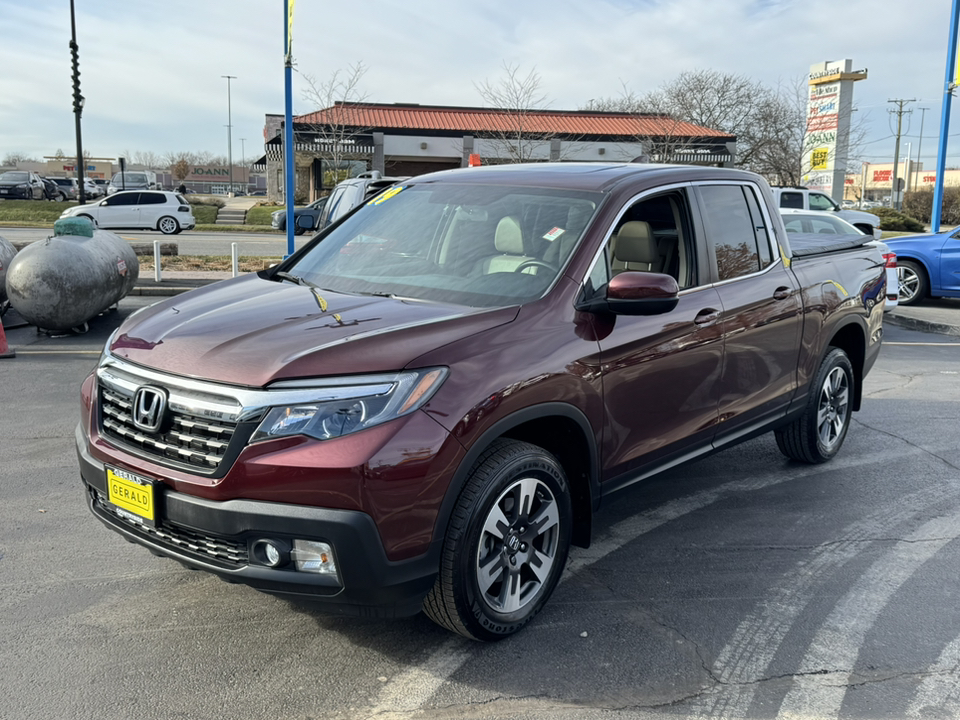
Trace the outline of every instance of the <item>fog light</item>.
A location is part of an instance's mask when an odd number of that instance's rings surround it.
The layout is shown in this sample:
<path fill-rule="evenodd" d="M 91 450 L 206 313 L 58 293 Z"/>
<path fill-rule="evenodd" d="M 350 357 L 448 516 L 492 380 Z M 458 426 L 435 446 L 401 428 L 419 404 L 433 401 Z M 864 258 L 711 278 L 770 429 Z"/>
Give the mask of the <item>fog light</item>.
<path fill-rule="evenodd" d="M 287 563 L 289 558 L 286 550 L 273 541 L 269 540 L 258 540 L 253 546 L 253 554 L 258 563 L 274 568 Z"/>
<path fill-rule="evenodd" d="M 337 571 L 331 547 L 328 543 L 298 539 L 294 541 L 291 556 L 298 571 L 336 575 Z"/>

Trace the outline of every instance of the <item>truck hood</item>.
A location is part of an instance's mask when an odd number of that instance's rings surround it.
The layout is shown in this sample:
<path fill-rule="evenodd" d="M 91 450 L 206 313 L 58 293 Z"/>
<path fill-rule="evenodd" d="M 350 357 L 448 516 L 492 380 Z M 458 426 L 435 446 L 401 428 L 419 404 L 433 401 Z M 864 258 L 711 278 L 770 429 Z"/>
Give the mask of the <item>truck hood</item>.
<path fill-rule="evenodd" d="M 319 298 L 309 287 L 264 279 L 253 274 L 180 295 L 140 311 L 121 325 L 111 345 L 110 353 L 139 365 L 184 376 L 259 388 L 277 380 L 400 370 L 425 352 L 516 319 L 518 308 L 479 309 L 391 298 L 349 295 L 321 291 Z"/>
<path fill-rule="evenodd" d="M 840 217 L 850 223 L 865 223 L 874 226 L 879 226 L 880 222 L 880 218 L 876 215 L 863 211 L 847 209 L 842 209 L 836 213 Z"/>

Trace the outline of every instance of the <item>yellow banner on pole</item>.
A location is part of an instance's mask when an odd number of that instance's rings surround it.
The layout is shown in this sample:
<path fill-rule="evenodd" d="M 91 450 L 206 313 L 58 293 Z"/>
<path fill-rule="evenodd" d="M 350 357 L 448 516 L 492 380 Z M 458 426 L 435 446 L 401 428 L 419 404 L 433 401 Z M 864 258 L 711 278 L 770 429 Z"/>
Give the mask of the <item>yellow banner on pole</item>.
<path fill-rule="evenodd" d="M 295 0 L 288 0 L 287 37 L 287 47 L 286 51 L 289 56 L 292 52 L 292 35 Z"/>

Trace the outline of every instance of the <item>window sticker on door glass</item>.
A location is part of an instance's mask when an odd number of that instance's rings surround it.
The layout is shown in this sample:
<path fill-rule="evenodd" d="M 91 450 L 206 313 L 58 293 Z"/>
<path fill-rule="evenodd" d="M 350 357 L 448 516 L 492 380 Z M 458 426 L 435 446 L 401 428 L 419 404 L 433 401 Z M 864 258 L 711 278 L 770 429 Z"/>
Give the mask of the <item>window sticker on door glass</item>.
<path fill-rule="evenodd" d="M 378 205 L 393 197 L 405 189 L 405 186 L 397 186 L 387 190 L 368 202 L 367 205 Z"/>
<path fill-rule="evenodd" d="M 543 234 L 543 239 L 547 240 L 552 242 L 558 238 L 565 233 L 565 229 L 557 227 L 554 227 L 544 235 Z"/>

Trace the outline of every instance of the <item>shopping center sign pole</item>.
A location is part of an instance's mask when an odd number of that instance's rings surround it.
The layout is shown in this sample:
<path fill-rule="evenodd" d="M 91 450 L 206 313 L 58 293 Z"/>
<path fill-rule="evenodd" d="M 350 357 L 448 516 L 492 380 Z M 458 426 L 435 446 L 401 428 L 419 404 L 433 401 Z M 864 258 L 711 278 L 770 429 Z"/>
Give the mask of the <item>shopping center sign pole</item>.
<path fill-rule="evenodd" d="M 960 21 L 960 0 L 953 0 L 947 56 L 944 98 L 942 105 L 938 154 L 931 221 L 931 228 L 933 233 L 939 233 L 942 207 L 944 174 L 949 130 L 949 122 L 953 92 L 957 85 L 957 64 L 958 19 Z"/>

